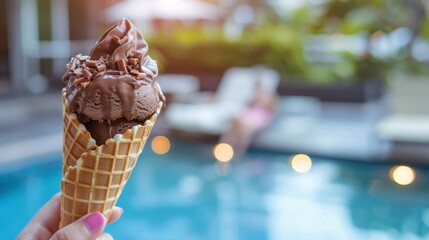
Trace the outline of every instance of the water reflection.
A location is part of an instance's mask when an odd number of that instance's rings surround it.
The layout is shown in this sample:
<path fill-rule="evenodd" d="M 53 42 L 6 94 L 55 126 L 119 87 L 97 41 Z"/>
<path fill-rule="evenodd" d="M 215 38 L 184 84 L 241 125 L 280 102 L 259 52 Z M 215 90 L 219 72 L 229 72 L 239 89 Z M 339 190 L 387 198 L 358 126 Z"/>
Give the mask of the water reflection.
<path fill-rule="evenodd" d="M 216 161 L 215 164 L 215 169 L 216 173 L 220 176 L 227 176 L 231 169 L 230 163 L 228 162 Z"/>

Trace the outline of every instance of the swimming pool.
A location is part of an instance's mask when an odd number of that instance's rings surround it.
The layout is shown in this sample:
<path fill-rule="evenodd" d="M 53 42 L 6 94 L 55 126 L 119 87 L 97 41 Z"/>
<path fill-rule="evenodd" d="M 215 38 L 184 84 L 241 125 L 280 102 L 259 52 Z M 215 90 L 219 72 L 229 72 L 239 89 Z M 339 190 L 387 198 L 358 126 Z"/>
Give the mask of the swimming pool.
<path fill-rule="evenodd" d="M 392 181 L 389 175 L 392 165 L 388 164 L 355 162 L 317 158 L 312 158 L 311 170 L 306 173 L 298 173 L 292 169 L 288 154 L 251 151 L 244 159 L 234 160 L 228 165 L 217 163 L 212 155 L 212 144 L 173 141 L 170 151 L 164 155 L 156 155 L 147 145 L 118 203 L 125 211 L 123 217 L 117 222 L 108 226 L 106 230 L 118 239 L 148 239 L 152 240 L 183 239 L 220 239 L 224 240 L 245 239 L 418 239 L 429 237 L 429 170 L 424 168 L 415 168 L 416 177 L 415 182 L 407 186 L 401 186 Z M 59 183 L 61 176 L 61 155 L 46 156 L 44 163 L 9 172 L 5 171 L 0 173 L 0 239 L 13 239 L 40 206 L 59 190 Z"/>

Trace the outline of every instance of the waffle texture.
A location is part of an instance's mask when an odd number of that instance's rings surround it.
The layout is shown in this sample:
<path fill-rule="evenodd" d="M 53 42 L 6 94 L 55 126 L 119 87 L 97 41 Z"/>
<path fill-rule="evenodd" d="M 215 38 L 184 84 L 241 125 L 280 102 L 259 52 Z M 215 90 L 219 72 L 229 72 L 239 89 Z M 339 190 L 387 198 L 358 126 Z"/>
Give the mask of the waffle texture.
<path fill-rule="evenodd" d="M 84 125 L 80 123 L 75 114 L 68 114 L 68 104 L 64 88 L 62 92 L 63 114 L 63 177 L 61 181 L 61 217 L 60 228 L 64 227 L 90 212 L 98 211 L 102 213 L 106 218 L 110 217 L 112 209 L 116 203 L 131 173 L 155 123 L 163 103 L 160 102 L 156 113 L 142 125 L 137 125 L 121 134 L 117 134 L 114 138 L 108 139 L 104 145 L 97 146 L 94 139 L 92 139 L 90 133 L 86 130 Z"/>

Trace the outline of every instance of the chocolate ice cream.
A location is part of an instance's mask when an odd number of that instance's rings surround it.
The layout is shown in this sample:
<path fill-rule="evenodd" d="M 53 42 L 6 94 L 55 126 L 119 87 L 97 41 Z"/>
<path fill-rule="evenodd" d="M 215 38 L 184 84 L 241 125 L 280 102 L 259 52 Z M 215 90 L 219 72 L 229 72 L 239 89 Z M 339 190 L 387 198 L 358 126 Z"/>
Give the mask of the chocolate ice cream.
<path fill-rule="evenodd" d="M 123 133 L 127 129 L 135 125 L 142 124 L 156 112 L 159 101 L 166 101 L 156 81 L 158 70 L 156 62 L 148 56 L 148 46 L 142 35 L 128 19 L 122 19 L 103 34 L 92 49 L 90 56 L 80 54 L 72 58 L 67 65 L 67 71 L 63 77 L 67 90 L 66 95 L 70 105 L 68 113 L 75 113 L 96 141 L 97 145 L 102 145 L 108 139 L 119 133 Z"/>

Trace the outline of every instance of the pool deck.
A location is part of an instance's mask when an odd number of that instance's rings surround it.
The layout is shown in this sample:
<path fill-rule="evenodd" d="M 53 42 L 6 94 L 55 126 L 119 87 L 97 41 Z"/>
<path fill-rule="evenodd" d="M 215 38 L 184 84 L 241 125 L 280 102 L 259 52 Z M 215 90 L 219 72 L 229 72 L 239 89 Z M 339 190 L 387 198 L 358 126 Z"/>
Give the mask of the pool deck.
<path fill-rule="evenodd" d="M 366 161 L 385 161 L 393 151 L 393 143 L 378 138 L 376 131 L 377 124 L 386 111 L 385 103 L 383 99 L 374 102 L 360 103 L 317 103 L 315 107 L 308 106 L 308 110 L 303 110 L 308 99 L 288 97 L 283 97 L 280 105 L 280 109 L 274 122 L 271 127 L 262 133 L 256 138 L 253 146 L 259 149 L 292 153 L 305 153 L 314 155 L 340 159 L 348 159 Z M 62 148 L 62 110 L 60 94 L 47 94 L 0 101 L 0 151 L 2 155 L 0 159 L 0 166 L 9 163 L 16 163 L 22 160 L 31 161 L 34 157 L 52 153 L 60 153 Z M 162 117 L 154 130 L 155 134 L 165 133 Z"/>
<path fill-rule="evenodd" d="M 385 100 L 381 99 L 376 101 L 361 103 L 320 102 L 313 99 L 314 104 L 308 104 L 309 100 L 304 97 L 284 97 L 277 118 L 270 127 L 256 138 L 255 145 L 262 148 L 280 151 L 285 151 L 293 153 L 298 152 L 333 158 L 347 159 L 369 161 L 381 161 L 387 158 L 391 145 L 388 141 L 381 140 L 378 136 L 377 131 L 377 125 L 386 113 Z"/>
<path fill-rule="evenodd" d="M 62 151 L 62 129 L 61 102 L 59 94 L 48 94 L 39 96 L 30 96 L 16 99 L 2 100 L 0 103 L 0 131 L 1 135 L 0 142 L 0 151 L 2 155 L 0 158 L 0 165 L 7 163 L 15 162 L 24 159 L 31 159 L 36 156 Z"/>

